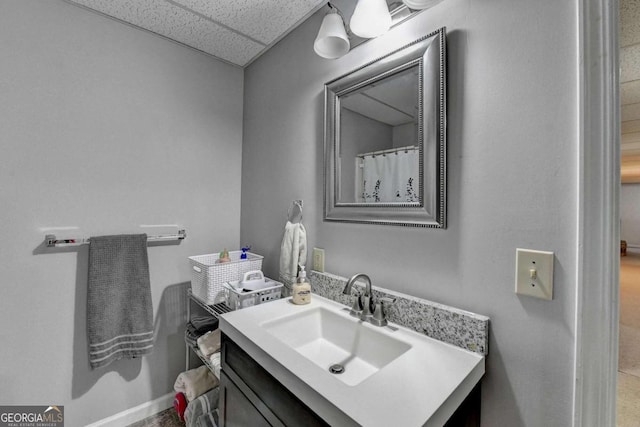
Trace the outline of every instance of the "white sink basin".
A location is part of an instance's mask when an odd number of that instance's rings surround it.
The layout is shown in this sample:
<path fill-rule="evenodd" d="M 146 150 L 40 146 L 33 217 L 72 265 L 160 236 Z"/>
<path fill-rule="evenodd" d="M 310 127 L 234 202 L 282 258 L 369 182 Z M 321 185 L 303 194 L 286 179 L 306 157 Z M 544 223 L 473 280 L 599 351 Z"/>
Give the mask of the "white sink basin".
<path fill-rule="evenodd" d="M 372 328 L 364 327 L 360 320 L 351 316 L 346 316 L 323 307 L 314 307 L 313 309 L 264 322 L 259 325 L 276 338 L 292 348 L 305 357 L 328 372 L 333 365 L 336 378 L 351 386 L 358 384 L 378 371 L 410 349 L 410 344 L 381 333 Z"/>
<path fill-rule="evenodd" d="M 314 294 L 310 304 L 301 306 L 293 305 L 290 298 L 275 301 L 223 314 L 220 318 L 220 329 L 281 383 L 330 425 L 350 426 L 363 425 L 368 427 L 397 425 L 408 426 L 442 426 L 477 383 L 484 373 L 484 356 L 441 342 L 398 325 L 379 327 L 350 316 L 349 309 L 342 305 Z M 329 366 L 338 363 L 346 368 L 342 374 L 330 373 Z"/>

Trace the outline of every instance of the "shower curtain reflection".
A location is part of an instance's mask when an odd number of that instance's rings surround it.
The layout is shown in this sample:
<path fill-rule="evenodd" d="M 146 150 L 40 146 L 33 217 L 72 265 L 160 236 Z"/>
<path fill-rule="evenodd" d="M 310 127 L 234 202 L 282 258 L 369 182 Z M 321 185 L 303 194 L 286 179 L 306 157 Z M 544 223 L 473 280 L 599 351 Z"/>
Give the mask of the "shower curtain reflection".
<path fill-rule="evenodd" d="M 356 157 L 356 200 L 360 203 L 413 203 L 419 201 L 417 190 L 419 175 L 419 152 L 416 147 L 411 146 L 381 152 L 361 154 Z"/>

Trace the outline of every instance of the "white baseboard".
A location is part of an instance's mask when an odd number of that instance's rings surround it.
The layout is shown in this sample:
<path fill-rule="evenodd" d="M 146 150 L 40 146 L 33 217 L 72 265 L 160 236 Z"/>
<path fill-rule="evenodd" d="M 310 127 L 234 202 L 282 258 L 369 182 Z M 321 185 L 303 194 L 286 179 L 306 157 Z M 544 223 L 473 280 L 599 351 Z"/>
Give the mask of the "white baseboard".
<path fill-rule="evenodd" d="M 158 413 L 173 406 L 173 400 L 175 396 L 175 393 L 169 393 L 152 401 L 147 402 L 91 424 L 86 427 L 119 427 L 126 426 L 141 420 L 147 417 Z"/>

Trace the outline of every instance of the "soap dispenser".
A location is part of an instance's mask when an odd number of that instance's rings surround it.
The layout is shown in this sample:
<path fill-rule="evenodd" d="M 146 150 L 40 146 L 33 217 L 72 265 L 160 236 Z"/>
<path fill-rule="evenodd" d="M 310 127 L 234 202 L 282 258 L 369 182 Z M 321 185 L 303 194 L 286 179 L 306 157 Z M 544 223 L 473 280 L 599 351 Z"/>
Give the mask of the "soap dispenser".
<path fill-rule="evenodd" d="M 294 304 L 301 305 L 310 303 L 311 297 L 311 286 L 306 276 L 305 266 L 300 266 L 300 271 L 297 279 L 293 286 L 292 293 L 292 301 Z"/>

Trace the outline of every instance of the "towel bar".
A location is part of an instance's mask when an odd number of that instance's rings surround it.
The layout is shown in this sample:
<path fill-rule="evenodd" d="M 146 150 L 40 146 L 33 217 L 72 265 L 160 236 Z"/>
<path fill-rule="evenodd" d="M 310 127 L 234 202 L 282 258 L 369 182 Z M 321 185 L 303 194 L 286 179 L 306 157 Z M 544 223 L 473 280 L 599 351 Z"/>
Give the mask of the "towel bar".
<path fill-rule="evenodd" d="M 55 235 L 50 234 L 45 236 L 46 247 L 54 247 L 58 245 L 72 246 L 77 245 L 90 244 L 90 238 L 57 239 Z M 184 240 L 186 237 L 186 230 L 182 229 L 178 230 L 177 234 L 169 235 L 150 235 L 146 238 L 148 242 L 165 241 Z"/>

